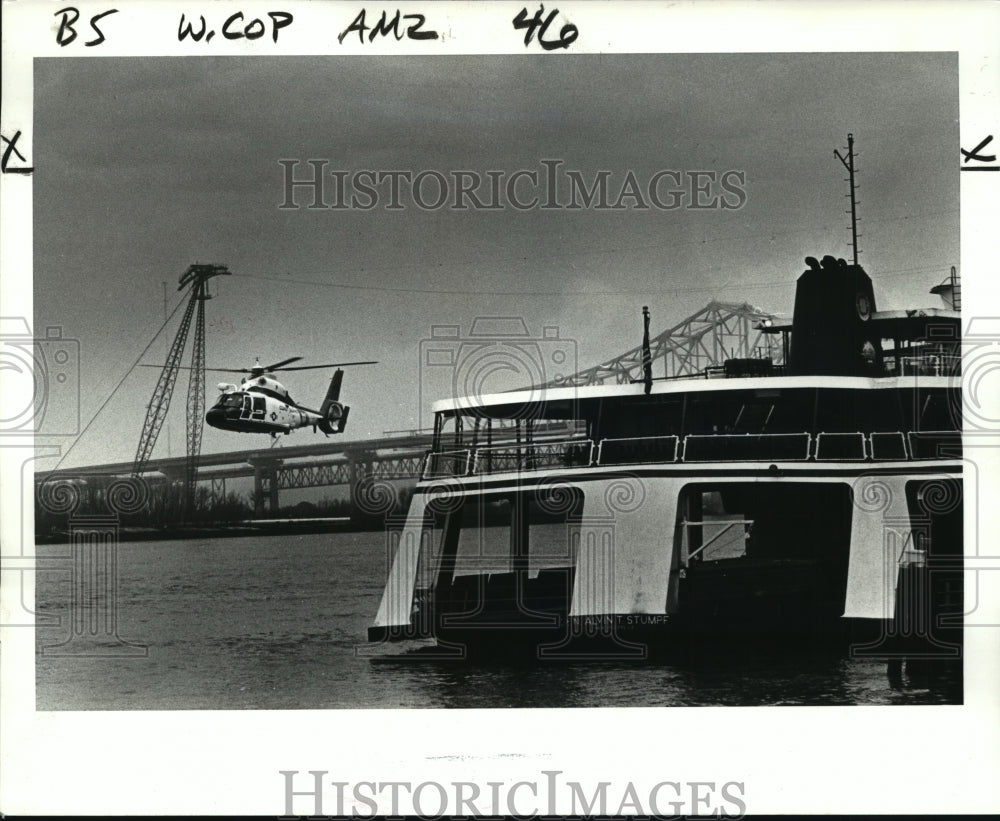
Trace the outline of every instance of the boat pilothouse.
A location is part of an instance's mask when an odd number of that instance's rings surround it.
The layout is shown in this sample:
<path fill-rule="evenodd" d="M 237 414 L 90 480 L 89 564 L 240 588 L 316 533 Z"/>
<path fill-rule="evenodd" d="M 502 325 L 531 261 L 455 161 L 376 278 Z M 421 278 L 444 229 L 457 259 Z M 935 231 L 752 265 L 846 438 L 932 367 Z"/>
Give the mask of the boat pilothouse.
<path fill-rule="evenodd" d="M 695 377 L 654 379 L 617 385 L 547 387 L 435 403 L 435 439 L 397 544 L 386 587 L 369 640 L 432 638 L 466 647 L 527 640 L 556 656 L 579 639 L 610 636 L 618 648 L 641 655 L 697 634 L 752 635 L 777 631 L 815 638 L 847 627 L 872 627 L 874 653 L 893 635 L 956 651 L 961 629 L 928 635 L 943 614 L 960 614 L 962 537 L 959 345 L 959 313 L 948 309 L 878 312 L 871 280 L 862 268 L 827 257 L 811 259 L 798 282 L 792 322 L 768 325 L 782 357 L 730 360 Z"/>

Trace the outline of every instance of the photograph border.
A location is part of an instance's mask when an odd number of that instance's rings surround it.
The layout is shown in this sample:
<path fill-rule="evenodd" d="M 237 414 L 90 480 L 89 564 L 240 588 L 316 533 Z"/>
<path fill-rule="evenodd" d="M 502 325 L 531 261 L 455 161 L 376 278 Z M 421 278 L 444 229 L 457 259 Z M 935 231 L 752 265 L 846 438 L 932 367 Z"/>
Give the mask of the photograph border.
<path fill-rule="evenodd" d="M 39 712 L 35 704 L 33 461 L 39 458 L 32 436 L 0 436 L 0 541 L 2 548 L 0 647 L 0 810 L 9 814 L 290 814 L 287 773 L 325 773 L 325 813 L 336 814 L 336 784 L 399 782 L 445 784 L 544 784 L 552 771 L 584 786 L 587 796 L 609 781 L 615 805 L 629 783 L 641 793 L 664 781 L 689 785 L 683 811 L 699 812 L 697 784 L 741 784 L 740 797 L 748 813 L 992 812 L 1000 810 L 997 682 L 1000 678 L 1000 598 L 997 512 L 1000 430 L 983 424 L 964 432 L 965 459 L 976 470 L 978 498 L 965 506 L 966 591 L 974 591 L 975 612 L 966 616 L 964 705 L 899 707 L 617 708 L 478 710 L 119 711 Z M 4 317 L 33 317 L 32 183 L 33 59 L 62 57 L 335 54 L 536 54 L 523 29 L 512 25 L 524 3 L 395 3 L 424 16 L 443 37 L 360 43 L 337 35 L 361 8 L 360 4 L 218 0 L 204 8 L 177 2 L 79 3 L 80 37 L 60 45 L 59 5 L 26 0 L 4 5 L 2 129 L 11 167 L 0 182 L 0 302 Z M 549 4 L 580 33 L 571 43 L 545 52 L 551 60 L 565 53 L 943 51 L 959 54 L 961 146 L 955 146 L 955 166 L 989 134 L 1000 140 L 999 5 L 990 2 L 814 3 L 788 2 L 681 3 L 662 6 L 638 2 Z M 961 254 L 965 336 L 985 340 L 986 349 L 1000 341 L 1000 289 L 992 278 L 1000 250 L 999 174 L 961 174 Z M 179 11 L 225 17 L 228 12 L 264 19 L 278 9 L 294 14 L 297 24 L 270 38 L 177 43 Z M 988 349 L 976 378 L 976 408 L 965 391 L 967 417 L 1000 403 Z M 307 784 L 294 802 L 294 813 L 314 813 L 314 795 Z M 18 400 L 0 389 L 0 419 L 14 418 Z M 562 792 L 551 806 L 535 805 L 538 812 L 570 812 L 569 795 Z M 529 790 L 501 812 L 530 809 Z M 344 807 L 369 816 L 373 808 L 358 798 Z"/>

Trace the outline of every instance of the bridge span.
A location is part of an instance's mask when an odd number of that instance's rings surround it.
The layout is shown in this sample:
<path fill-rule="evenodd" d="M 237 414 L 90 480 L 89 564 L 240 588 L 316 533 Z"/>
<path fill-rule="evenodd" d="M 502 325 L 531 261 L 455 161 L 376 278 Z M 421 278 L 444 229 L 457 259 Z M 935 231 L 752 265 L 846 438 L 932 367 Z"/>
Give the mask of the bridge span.
<path fill-rule="evenodd" d="M 279 510 L 279 491 L 322 486 L 350 486 L 351 499 L 356 508 L 366 482 L 419 478 L 425 455 L 431 448 L 432 436 L 430 432 L 410 431 L 367 440 L 343 441 L 326 441 L 316 444 L 274 447 L 204 454 L 198 458 L 196 482 L 211 482 L 212 493 L 215 498 L 225 497 L 227 480 L 253 477 L 257 516 Z M 68 481 L 94 487 L 132 475 L 133 461 L 36 472 L 35 484 Z M 148 460 L 140 474 L 147 482 L 183 481 L 188 463 L 186 456 Z"/>

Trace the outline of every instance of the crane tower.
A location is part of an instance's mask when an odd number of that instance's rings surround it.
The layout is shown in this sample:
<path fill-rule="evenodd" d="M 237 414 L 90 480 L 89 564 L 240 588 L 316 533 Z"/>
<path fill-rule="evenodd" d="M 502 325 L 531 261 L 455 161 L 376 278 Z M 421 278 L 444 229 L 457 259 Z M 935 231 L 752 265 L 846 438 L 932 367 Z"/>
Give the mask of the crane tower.
<path fill-rule="evenodd" d="M 189 367 L 190 373 L 187 401 L 186 426 L 187 460 L 185 466 L 184 499 L 187 510 L 192 508 L 202 434 L 205 396 L 204 391 L 205 341 L 204 302 L 211 297 L 207 290 L 208 280 L 215 276 L 231 274 L 225 266 L 208 264 L 193 264 L 180 276 L 178 290 L 190 288 L 190 296 L 178 330 L 161 371 L 148 407 L 133 465 L 132 475 L 137 477 L 145 470 L 167 414 L 189 334 L 193 319 L 195 328 L 193 348 Z"/>

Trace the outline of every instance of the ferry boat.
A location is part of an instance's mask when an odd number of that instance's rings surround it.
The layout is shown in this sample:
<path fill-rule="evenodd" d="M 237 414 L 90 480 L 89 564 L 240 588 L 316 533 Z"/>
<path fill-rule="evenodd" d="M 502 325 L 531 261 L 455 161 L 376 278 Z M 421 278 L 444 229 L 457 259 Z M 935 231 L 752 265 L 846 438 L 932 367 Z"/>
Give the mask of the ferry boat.
<path fill-rule="evenodd" d="M 692 377 L 645 379 L 614 385 L 545 387 L 436 402 L 434 439 L 402 528 L 393 534 L 392 562 L 369 642 L 435 638 L 438 651 L 491 653 L 504 646 L 530 647 L 535 658 L 592 658 L 595 641 L 612 657 L 641 658 L 715 639 L 817 642 L 833 636 L 850 638 L 855 654 L 960 657 L 961 649 L 962 470 L 959 311 L 952 307 L 878 312 L 871 278 L 862 268 L 828 256 L 805 259 L 808 267 L 798 279 L 792 321 L 763 324 L 780 356 L 732 359 Z"/>

